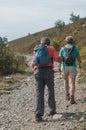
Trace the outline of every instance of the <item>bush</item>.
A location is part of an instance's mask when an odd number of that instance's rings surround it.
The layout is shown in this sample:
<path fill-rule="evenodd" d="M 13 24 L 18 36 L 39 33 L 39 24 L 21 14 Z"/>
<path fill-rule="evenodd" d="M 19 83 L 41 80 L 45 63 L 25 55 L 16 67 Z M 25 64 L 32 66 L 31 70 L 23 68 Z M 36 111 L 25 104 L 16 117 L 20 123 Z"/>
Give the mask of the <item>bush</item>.
<path fill-rule="evenodd" d="M 13 71 L 16 72 L 22 72 L 20 73 L 24 72 L 25 66 L 26 68 L 25 57 L 20 55 L 16 55 L 14 56 L 13 65 Z"/>
<path fill-rule="evenodd" d="M 60 28 L 58 29 L 62 29 L 65 25 L 65 22 L 64 22 L 60 20 L 59 20 L 55 22 L 55 27 Z"/>
<path fill-rule="evenodd" d="M 14 52 L 10 49 L 9 48 L 8 46 L 7 48 L 7 44 L 0 44 L 0 75 L 3 75 L 10 74 L 15 72 L 19 72 L 23 70 L 25 66 L 24 57 L 25 56 L 18 55 L 14 55 Z"/>
<path fill-rule="evenodd" d="M 79 15 L 75 16 L 77 15 L 74 15 L 73 11 L 70 15 L 70 21 L 74 23 L 75 22 L 80 19 L 80 16 Z"/>
<path fill-rule="evenodd" d="M 3 74 L 10 73 L 12 68 L 13 58 L 13 54 L 11 50 L 5 45 L 7 44 L 0 44 L 0 70 L 1 74 Z"/>

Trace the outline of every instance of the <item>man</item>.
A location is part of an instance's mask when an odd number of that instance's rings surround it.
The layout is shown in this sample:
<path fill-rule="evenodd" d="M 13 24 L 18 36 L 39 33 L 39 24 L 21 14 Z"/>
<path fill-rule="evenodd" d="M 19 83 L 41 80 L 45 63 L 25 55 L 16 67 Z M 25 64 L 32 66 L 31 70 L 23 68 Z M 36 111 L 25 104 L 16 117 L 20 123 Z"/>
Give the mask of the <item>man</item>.
<path fill-rule="evenodd" d="M 34 74 L 36 82 L 36 106 L 35 115 L 36 121 L 42 121 L 42 117 L 44 114 L 44 93 L 45 85 L 47 85 L 48 89 L 48 101 L 49 111 L 49 115 L 53 115 L 56 114 L 56 105 L 55 101 L 54 88 L 54 73 L 53 69 L 54 65 L 53 64 L 53 60 L 59 62 L 60 62 L 60 58 L 55 49 L 53 46 L 50 46 L 50 39 L 46 37 L 42 37 L 44 38 L 41 38 L 41 42 L 40 45 L 43 45 L 47 47 L 48 53 L 49 56 L 51 60 L 50 62 L 46 64 L 41 66 L 40 68 L 39 64 L 37 67 L 37 65 L 33 65 L 34 70 Z M 33 58 L 34 60 L 34 57 Z"/>
<path fill-rule="evenodd" d="M 78 48 L 74 46 L 74 40 L 72 36 L 67 36 L 65 40 L 66 40 L 66 45 L 60 49 L 60 55 L 63 60 L 61 64 L 61 68 L 62 74 L 64 78 L 64 83 L 66 91 L 66 98 L 68 101 L 69 99 L 71 104 L 75 104 L 76 103 L 74 98 L 75 90 L 75 81 L 77 72 L 76 63 L 76 58 L 79 63 L 79 66 L 81 62 L 80 57 L 80 56 Z M 65 62 L 65 58 L 66 54 L 65 50 L 66 48 L 68 53 L 68 50 L 72 52 L 70 53 L 73 53 L 74 57 L 74 59 L 73 63 L 68 64 L 66 60 Z M 72 58 L 71 60 L 68 62 L 71 62 Z M 70 86 L 70 91 L 69 89 Z M 72 49 L 74 50 L 71 50 Z"/>

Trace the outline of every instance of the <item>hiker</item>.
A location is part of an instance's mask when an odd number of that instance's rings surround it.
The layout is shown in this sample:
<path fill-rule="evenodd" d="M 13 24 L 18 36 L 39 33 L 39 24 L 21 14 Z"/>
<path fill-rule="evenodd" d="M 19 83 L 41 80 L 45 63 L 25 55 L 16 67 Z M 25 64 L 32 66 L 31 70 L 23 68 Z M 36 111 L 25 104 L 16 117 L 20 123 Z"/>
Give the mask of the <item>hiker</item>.
<path fill-rule="evenodd" d="M 53 68 L 54 66 L 53 61 L 60 62 L 60 58 L 58 53 L 56 51 L 54 47 L 50 45 L 50 39 L 46 37 L 42 37 L 44 38 L 41 38 L 40 45 L 38 45 L 34 48 L 39 47 L 45 46 L 47 48 L 47 52 L 50 59 L 49 63 L 41 65 L 43 64 L 39 63 L 37 66 L 37 64 L 38 63 L 34 63 L 36 61 L 35 58 L 35 54 L 33 58 L 33 59 L 33 65 L 32 65 L 34 69 L 34 75 L 36 82 L 36 104 L 35 117 L 36 121 L 42 121 L 42 117 L 44 114 L 44 95 L 45 85 L 47 85 L 48 89 L 48 101 L 49 111 L 49 115 L 53 115 L 56 114 L 56 105 L 55 101 L 54 86 L 54 73 Z M 43 60 L 44 59 L 43 56 L 42 56 L 40 60 Z M 46 60 L 47 55 L 45 58 Z M 35 64 L 36 64 L 35 66 L 34 64 Z"/>
<path fill-rule="evenodd" d="M 65 40 L 66 42 L 66 46 L 65 44 L 62 48 L 61 46 L 60 52 L 61 53 L 59 53 L 62 59 L 61 66 L 60 65 L 61 69 L 61 72 L 64 79 L 64 84 L 66 92 L 66 100 L 70 100 L 71 105 L 72 104 L 76 104 L 74 97 L 75 91 L 75 81 L 77 73 L 76 62 L 76 58 L 79 64 L 80 67 L 80 63 L 81 63 L 79 51 L 77 47 L 75 47 L 74 42 L 75 44 L 73 37 L 71 36 L 67 36 Z M 70 56 L 71 54 L 71 58 Z"/>

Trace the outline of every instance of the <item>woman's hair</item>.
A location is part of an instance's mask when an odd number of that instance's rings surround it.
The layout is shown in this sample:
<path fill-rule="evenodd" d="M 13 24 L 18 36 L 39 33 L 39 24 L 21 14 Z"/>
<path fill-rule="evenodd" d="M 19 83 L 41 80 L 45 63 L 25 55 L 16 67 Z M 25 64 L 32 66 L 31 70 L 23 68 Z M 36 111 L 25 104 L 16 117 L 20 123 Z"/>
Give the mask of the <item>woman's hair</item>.
<path fill-rule="evenodd" d="M 42 37 L 41 40 L 41 44 L 51 45 L 50 44 L 50 39 L 47 37 Z"/>
<path fill-rule="evenodd" d="M 73 44 L 74 42 L 74 40 L 72 36 L 67 36 L 66 39 L 65 39 L 68 44 Z"/>

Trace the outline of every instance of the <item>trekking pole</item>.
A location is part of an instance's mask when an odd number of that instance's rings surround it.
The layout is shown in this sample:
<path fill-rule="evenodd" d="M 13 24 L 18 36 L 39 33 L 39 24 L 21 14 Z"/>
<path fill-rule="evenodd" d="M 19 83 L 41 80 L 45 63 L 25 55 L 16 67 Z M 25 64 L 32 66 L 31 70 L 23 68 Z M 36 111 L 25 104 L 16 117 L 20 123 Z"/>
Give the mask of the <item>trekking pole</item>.
<path fill-rule="evenodd" d="M 58 93 L 59 98 L 60 96 L 59 97 L 60 93 L 61 81 L 60 78 L 61 80 L 61 72 L 58 70 L 54 70 L 54 73 L 58 73 L 58 77 L 57 75 L 56 80 L 58 85 L 58 89 L 57 91 Z M 58 102 L 58 106 L 60 106 L 61 101 L 60 100 L 62 99 L 59 99 Z"/>
<path fill-rule="evenodd" d="M 62 77 L 61 79 L 61 70 L 59 70 L 59 76 L 60 74 L 59 79 L 59 90 L 60 92 L 60 87 L 62 82 L 61 81 Z"/>
<path fill-rule="evenodd" d="M 67 112 L 68 110 L 68 106 L 69 108 L 68 101 L 67 99 L 66 108 L 66 113 L 69 113 Z M 61 78 L 61 70 L 60 72 L 60 80 Z"/>
<path fill-rule="evenodd" d="M 61 74 L 61 70 L 59 70 L 59 77 L 58 84 L 59 88 L 58 89 L 59 95 L 59 104 L 60 108 L 62 108 L 61 104 L 61 100 L 62 100 L 60 97 L 62 96 L 60 96 L 62 93 L 62 86 L 61 88 L 62 84 L 62 79 Z"/>

